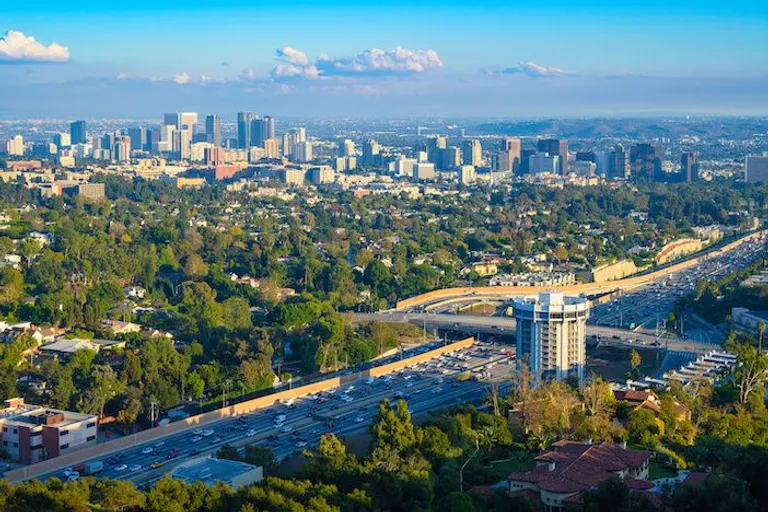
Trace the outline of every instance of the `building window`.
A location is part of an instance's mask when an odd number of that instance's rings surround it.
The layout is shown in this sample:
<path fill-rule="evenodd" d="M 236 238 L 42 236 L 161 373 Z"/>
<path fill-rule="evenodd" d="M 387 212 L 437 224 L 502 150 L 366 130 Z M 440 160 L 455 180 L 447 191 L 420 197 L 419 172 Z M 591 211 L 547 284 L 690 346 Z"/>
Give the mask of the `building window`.
<path fill-rule="evenodd" d="M 8 446 L 8 441 L 3 441 L 3 445 L 6 446 Z"/>
<path fill-rule="evenodd" d="M 88 442 L 92 441 L 96 439 L 96 436 L 89 436 L 88 438 L 87 436 L 86 442 Z"/>
<path fill-rule="evenodd" d="M 65 450 L 65 449 L 69 448 L 69 444 L 67 443 L 63 444 L 60 447 L 61 450 Z"/>
<path fill-rule="evenodd" d="M 62 437 L 66 435 L 68 435 L 69 431 L 65 430 L 61 430 L 60 433 L 60 437 Z"/>
<path fill-rule="evenodd" d="M 96 422 L 89 422 L 88 424 L 87 422 L 86 428 L 92 428 L 96 426 Z"/>
<path fill-rule="evenodd" d="M 19 444 L 18 446 L 18 442 L 14 442 L 13 445 L 14 448 L 18 448 Z"/>
<path fill-rule="evenodd" d="M 14 434 L 18 434 L 18 429 L 16 428 L 14 428 L 13 431 Z"/>
<path fill-rule="evenodd" d="M 8 432 L 8 431 L 7 427 L 3 427 L 3 432 Z"/>

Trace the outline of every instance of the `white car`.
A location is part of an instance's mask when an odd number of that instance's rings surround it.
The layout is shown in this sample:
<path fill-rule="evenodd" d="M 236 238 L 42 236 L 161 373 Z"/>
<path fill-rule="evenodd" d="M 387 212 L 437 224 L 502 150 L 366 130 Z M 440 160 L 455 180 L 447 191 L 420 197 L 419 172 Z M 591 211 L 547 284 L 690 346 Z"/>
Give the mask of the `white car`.
<path fill-rule="evenodd" d="M 361 423 L 365 421 L 365 417 L 361 415 L 362 416 L 357 416 L 354 421 L 357 423 Z"/>
<path fill-rule="evenodd" d="M 247 436 L 245 437 L 252 437 L 256 435 L 257 434 L 256 430 L 250 429 L 252 430 L 248 430 L 245 435 Z"/>
<path fill-rule="evenodd" d="M 214 434 L 214 431 L 211 429 L 206 429 L 202 431 L 201 435 L 205 437 L 208 437 Z"/>
<path fill-rule="evenodd" d="M 302 448 L 307 446 L 307 442 L 303 441 L 300 441 L 296 443 L 296 447 L 298 448 Z"/>
<path fill-rule="evenodd" d="M 128 469 L 128 466 L 125 464 L 120 464 L 114 468 L 116 472 L 117 471 L 120 472 L 124 471 Z"/>
<path fill-rule="evenodd" d="M 290 425 L 285 425 L 287 426 L 283 426 L 280 430 L 284 433 L 288 433 L 292 431 L 293 431 L 294 427 Z"/>
<path fill-rule="evenodd" d="M 198 436 L 202 434 L 203 430 L 201 429 L 195 429 L 192 433 L 194 434 L 192 435 Z"/>
<path fill-rule="evenodd" d="M 142 466 L 138 464 L 134 464 L 129 466 L 129 470 L 132 472 L 138 471 L 142 469 Z"/>
<path fill-rule="evenodd" d="M 191 438 L 191 442 L 195 443 L 198 442 L 203 439 L 201 436 L 197 435 Z"/>
<path fill-rule="evenodd" d="M 165 441 L 161 440 L 157 441 L 154 446 L 156 448 L 162 447 L 165 443 Z"/>
<path fill-rule="evenodd" d="M 147 455 L 147 454 L 151 454 L 154 451 L 152 447 L 146 447 L 141 450 L 141 453 Z"/>
<path fill-rule="evenodd" d="M 76 471 L 72 471 L 67 477 L 67 481 L 75 481 L 79 480 L 80 474 Z"/>

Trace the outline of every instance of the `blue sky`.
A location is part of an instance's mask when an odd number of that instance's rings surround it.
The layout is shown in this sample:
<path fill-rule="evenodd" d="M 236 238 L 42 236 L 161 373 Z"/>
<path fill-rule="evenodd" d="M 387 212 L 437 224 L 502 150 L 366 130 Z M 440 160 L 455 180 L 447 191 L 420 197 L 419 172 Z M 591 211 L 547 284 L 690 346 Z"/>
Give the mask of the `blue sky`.
<path fill-rule="evenodd" d="M 5 0 L 0 7 L 0 33 L 14 31 L 0 42 L 0 94 L 14 94 L 18 101 L 11 105 L 0 104 L 0 116 L 47 115 L 57 116 L 150 114 L 150 107 L 236 110 L 264 102 L 279 115 L 464 115 L 570 115 L 648 113 L 652 112 L 766 114 L 768 109 L 768 1 L 737 0 L 729 2 L 673 0 L 492 2 L 379 1 L 355 3 L 326 0 L 285 4 L 239 0 L 203 1 L 135 0 L 128 2 Z"/>

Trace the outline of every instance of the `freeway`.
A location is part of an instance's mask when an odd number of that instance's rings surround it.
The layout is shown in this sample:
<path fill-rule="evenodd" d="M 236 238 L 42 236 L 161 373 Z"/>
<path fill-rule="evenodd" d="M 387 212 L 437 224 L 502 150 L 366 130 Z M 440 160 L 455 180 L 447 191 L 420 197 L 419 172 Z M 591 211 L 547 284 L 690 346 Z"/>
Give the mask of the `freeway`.
<path fill-rule="evenodd" d="M 419 364 L 393 375 L 344 384 L 344 389 L 333 390 L 265 409 L 255 413 L 227 419 L 192 432 L 185 432 L 169 436 L 160 441 L 134 446 L 100 459 L 104 464 L 104 469 L 98 476 L 132 481 L 138 485 L 151 484 L 180 462 L 215 452 L 224 445 L 240 446 L 254 444 L 271 448 L 278 459 L 283 459 L 305 448 L 314 446 L 323 434 L 331 432 L 342 436 L 365 431 L 383 398 L 406 398 L 413 414 L 417 416 L 456 404 L 481 400 L 487 394 L 488 380 L 501 381 L 509 378 L 514 367 L 510 347 L 488 342 L 480 342 L 458 353 Z M 461 371 L 489 372 L 482 380 L 458 381 L 456 377 Z M 64 478 L 63 471 L 43 475 L 42 480 L 53 477 Z"/>
<path fill-rule="evenodd" d="M 516 322 L 514 318 L 508 317 L 494 317 L 475 315 L 463 315 L 420 313 L 399 313 L 390 311 L 378 313 L 356 313 L 353 318 L 357 321 L 368 321 L 373 320 L 395 322 L 407 322 L 422 326 L 448 330 L 514 336 L 516 331 Z M 712 350 L 712 345 L 683 339 L 673 336 L 660 336 L 617 328 L 587 325 L 587 334 L 599 337 L 601 343 L 629 346 L 642 345 L 651 348 L 655 346 L 683 352 L 705 353 Z"/>

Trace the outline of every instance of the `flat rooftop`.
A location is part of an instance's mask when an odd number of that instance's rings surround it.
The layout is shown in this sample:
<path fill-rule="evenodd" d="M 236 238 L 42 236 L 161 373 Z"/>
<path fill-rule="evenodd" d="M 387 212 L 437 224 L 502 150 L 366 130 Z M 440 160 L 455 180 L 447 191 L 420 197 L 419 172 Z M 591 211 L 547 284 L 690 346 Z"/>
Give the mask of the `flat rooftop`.
<path fill-rule="evenodd" d="M 258 469 L 258 467 L 242 462 L 224 459 L 212 458 L 207 458 L 196 461 L 189 464 L 177 467 L 172 473 L 173 478 L 183 481 L 190 484 L 199 481 L 207 485 L 212 485 L 217 481 L 219 481 L 230 484 L 234 478 L 248 472 Z"/>
<path fill-rule="evenodd" d="M 46 425 L 59 428 L 65 427 L 91 419 L 96 420 L 98 416 L 42 407 L 37 405 L 29 404 L 23 404 L 16 407 L 0 409 L 0 423 L 7 425 L 22 425 L 26 426 L 35 425 Z M 59 416 L 56 421 L 47 424 L 44 418 L 47 416 L 54 417 Z"/>

